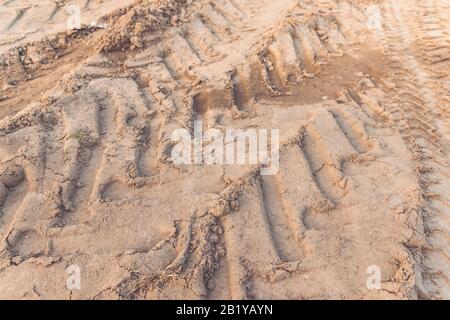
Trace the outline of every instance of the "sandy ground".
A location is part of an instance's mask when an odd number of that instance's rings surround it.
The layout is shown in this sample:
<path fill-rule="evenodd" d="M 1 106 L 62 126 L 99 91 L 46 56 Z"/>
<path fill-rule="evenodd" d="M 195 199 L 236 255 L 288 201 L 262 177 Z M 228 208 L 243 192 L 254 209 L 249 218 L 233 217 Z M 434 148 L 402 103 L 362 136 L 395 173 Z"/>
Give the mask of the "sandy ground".
<path fill-rule="evenodd" d="M 338 0 L 226 0 L 50 1 L 2 0 L 0 9 L 0 299 L 450 299 L 450 171 L 449 167 L 450 107 L 450 1 Z M 229 128 L 280 129 L 280 170 L 274 175 L 261 175 L 263 165 L 175 165 L 169 158 L 174 147 L 171 134 L 180 127 L 193 131 L 196 121 L 201 121 L 204 130 L 214 128 L 224 133 Z M 81 28 L 68 31 L 66 6 L 76 4 L 81 8 Z"/>

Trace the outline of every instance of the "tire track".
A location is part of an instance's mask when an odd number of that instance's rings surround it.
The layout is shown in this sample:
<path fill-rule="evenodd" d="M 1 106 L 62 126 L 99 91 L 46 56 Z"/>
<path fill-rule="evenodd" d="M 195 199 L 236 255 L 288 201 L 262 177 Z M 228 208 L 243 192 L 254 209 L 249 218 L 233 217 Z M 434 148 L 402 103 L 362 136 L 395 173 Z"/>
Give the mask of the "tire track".
<path fill-rule="evenodd" d="M 399 96 L 391 96 L 390 106 L 398 105 L 389 111 L 400 116 L 395 121 L 405 120 L 406 127 L 402 132 L 406 141 L 417 158 L 423 168 L 418 171 L 426 202 L 423 213 L 423 218 L 428 230 L 427 238 L 429 246 L 423 249 L 423 287 L 418 283 L 419 295 L 423 298 L 432 298 L 447 297 L 449 292 L 449 273 L 448 264 L 442 262 L 448 259 L 448 249 L 450 245 L 447 238 L 440 235 L 450 233 L 444 224 L 436 228 L 434 221 L 436 215 L 448 217 L 448 192 L 445 187 L 448 176 L 448 166 L 444 157 L 448 150 L 447 142 L 441 138 L 446 132 L 434 124 L 434 119 L 439 119 L 438 112 L 442 95 L 437 94 L 435 88 L 428 74 L 417 60 L 411 47 L 414 42 L 409 29 L 412 24 L 409 20 L 404 21 L 402 9 L 396 2 L 391 1 L 383 7 L 383 13 L 386 20 L 385 25 L 385 36 L 382 32 L 379 35 L 387 51 L 394 74 L 394 81 L 397 86 L 395 92 Z M 421 47 L 427 64 L 433 63 L 432 53 L 427 49 L 430 37 L 425 26 L 429 23 L 428 16 L 425 22 L 422 18 L 419 23 L 419 39 L 423 40 Z M 421 4 L 430 10 L 429 4 Z M 442 33 L 436 37 L 442 40 Z M 449 121 L 444 117 L 443 122 Z M 424 16 L 426 12 L 418 15 Z"/>
<path fill-rule="evenodd" d="M 428 70 L 411 47 L 412 37 L 395 5 L 382 7 L 389 24 L 384 39 L 398 88 L 384 100 L 383 93 L 366 77 L 359 84 L 369 90 L 349 91 L 335 103 L 331 100 L 312 105 L 284 105 L 289 89 L 324 70 L 326 63 L 343 55 L 349 43 L 357 44 L 361 35 L 361 13 L 347 3 L 321 2 L 220 0 L 189 2 L 139 2 L 119 16 L 97 46 L 101 50 L 64 78 L 45 101 L 0 122 L 0 141 L 9 146 L 0 155 L 16 159 L 22 165 L 29 190 L 17 210 L 7 215 L 1 238 L 8 261 L 69 254 L 74 261 L 82 255 L 114 256 L 124 275 L 109 290 L 121 298 L 198 298 L 225 297 L 237 299 L 326 297 L 412 297 L 414 266 L 406 247 L 423 249 L 424 289 L 417 283 L 420 298 L 426 296 L 432 283 L 445 297 L 448 283 L 448 226 L 445 161 L 432 153 L 443 150 L 443 136 L 436 122 L 440 100 Z M 196 119 L 205 121 L 204 128 L 263 127 L 277 126 L 286 130 L 278 176 L 262 177 L 258 166 L 235 171 L 221 166 L 175 166 L 170 160 L 173 143 L 170 138 L 175 129 L 186 128 L 192 133 Z M 422 166 L 417 166 L 420 181 L 413 175 L 399 135 L 384 124 L 385 105 L 400 122 L 401 133 Z M 366 266 L 374 263 L 384 268 L 383 289 L 373 293 L 366 290 Z M 414 237 L 421 229 L 416 210 L 425 216 L 429 245 L 423 245 Z M 0 172 L 0 200 L 10 201 L 10 192 Z M 414 196 L 419 189 L 428 206 L 416 205 Z M 28 266 L 17 264 L 18 274 Z M 97 2 L 82 2 L 90 8 Z"/>

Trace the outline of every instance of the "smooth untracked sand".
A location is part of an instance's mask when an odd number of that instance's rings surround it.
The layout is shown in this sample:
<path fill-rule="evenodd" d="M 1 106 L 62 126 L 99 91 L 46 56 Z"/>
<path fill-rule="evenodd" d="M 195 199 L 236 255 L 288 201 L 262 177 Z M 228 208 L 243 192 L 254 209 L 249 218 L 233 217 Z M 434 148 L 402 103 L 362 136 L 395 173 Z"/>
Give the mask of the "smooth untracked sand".
<path fill-rule="evenodd" d="M 449 232 L 450 228 L 449 115 L 449 1 L 400 1 L 188 0 L 88 1 L 68 2 L 11 0 L 1 3 L 0 71 L 0 298 L 7 299 L 450 299 Z M 206 129 L 279 130 L 279 170 L 273 175 L 261 175 L 267 165 L 208 164 L 176 165 L 171 159 L 174 131 L 183 128 L 192 134 L 197 123 Z M 67 30 L 67 5 L 79 5 L 81 28 Z"/>

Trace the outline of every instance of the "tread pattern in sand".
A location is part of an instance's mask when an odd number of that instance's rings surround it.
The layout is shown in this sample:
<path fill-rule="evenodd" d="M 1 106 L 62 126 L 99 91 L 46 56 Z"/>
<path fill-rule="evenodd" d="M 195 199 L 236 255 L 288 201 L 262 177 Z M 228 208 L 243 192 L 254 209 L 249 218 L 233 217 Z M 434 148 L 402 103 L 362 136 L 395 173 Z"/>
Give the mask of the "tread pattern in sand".
<path fill-rule="evenodd" d="M 67 297 L 62 277 L 53 277 L 67 265 L 78 263 L 88 271 L 88 289 L 70 293 L 70 298 L 180 299 L 427 298 L 449 297 L 448 238 L 449 215 L 447 147 L 448 115 L 448 82 L 441 70 L 447 66 L 448 37 L 445 0 L 416 1 L 420 12 L 394 1 L 379 2 L 384 28 L 373 34 L 365 28 L 364 3 L 325 1 L 262 0 L 176 1 L 168 0 L 157 2 L 139 0 L 123 11 L 116 11 L 109 30 L 86 30 L 86 43 L 67 41 L 67 50 L 79 43 L 78 51 L 86 50 L 82 61 L 67 70 L 55 86 L 48 84 L 45 94 L 17 113 L 0 119 L 0 291 L 4 297 L 25 296 L 36 289 L 24 286 L 24 292 L 10 292 L 9 285 L 32 271 L 39 275 L 39 290 L 45 297 Z M 175 166 L 170 160 L 173 130 L 180 128 L 193 129 L 195 120 L 202 120 L 205 128 L 279 128 L 282 135 L 279 173 L 273 176 L 260 176 L 260 166 Z M 337 76 L 333 80 L 346 89 L 336 99 L 322 96 L 313 105 L 293 101 L 302 95 L 303 85 L 323 80 L 329 66 L 365 53 L 365 43 L 383 45 L 388 63 L 389 81 L 355 73 L 354 89 Z M 8 36 L 21 32 L 39 18 L 39 27 L 58 32 L 64 20 L 63 1 L 52 6 L 38 5 L 17 11 L 7 25 Z M 1 72 L 25 75 L 22 85 L 27 86 L 26 75 L 38 71 L 45 73 L 45 63 L 30 57 L 34 45 L 30 43 L 25 64 L 18 49 L 12 62 Z M 375 264 L 383 270 L 381 290 L 371 291 L 366 287 L 367 267 Z M 100 7 L 112 4 L 107 1 L 79 1 L 80 5 L 96 17 Z M 29 2 L 16 0 L 2 3 L 8 14 Z M 98 265 L 115 276 L 106 281 L 96 279 Z"/>

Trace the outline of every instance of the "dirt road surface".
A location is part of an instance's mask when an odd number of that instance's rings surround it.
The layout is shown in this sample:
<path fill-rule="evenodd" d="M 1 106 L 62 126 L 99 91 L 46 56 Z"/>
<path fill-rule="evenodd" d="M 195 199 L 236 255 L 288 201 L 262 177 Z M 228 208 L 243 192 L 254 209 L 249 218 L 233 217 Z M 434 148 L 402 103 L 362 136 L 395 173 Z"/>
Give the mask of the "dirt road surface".
<path fill-rule="evenodd" d="M 450 170 L 449 166 L 450 106 L 450 1 L 446 0 L 277 0 L 209 0 L 65 1 L 0 0 L 0 296 L 4 299 L 450 299 Z M 203 130 L 216 129 L 220 133 L 232 128 L 279 131 L 279 170 L 273 175 L 260 174 L 267 163 L 243 165 L 208 164 L 176 165 L 171 159 L 174 131 L 183 127 L 192 133 L 199 122 Z"/>

